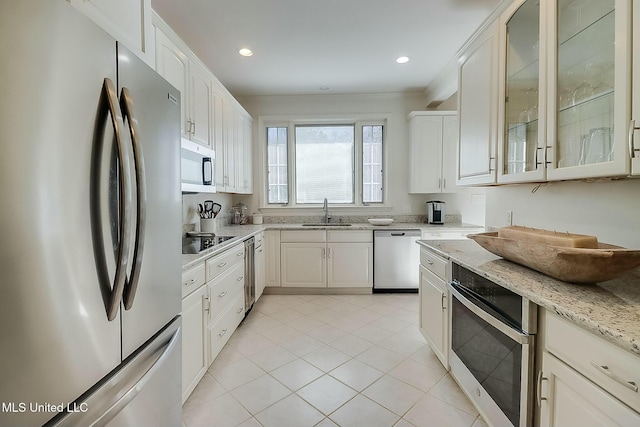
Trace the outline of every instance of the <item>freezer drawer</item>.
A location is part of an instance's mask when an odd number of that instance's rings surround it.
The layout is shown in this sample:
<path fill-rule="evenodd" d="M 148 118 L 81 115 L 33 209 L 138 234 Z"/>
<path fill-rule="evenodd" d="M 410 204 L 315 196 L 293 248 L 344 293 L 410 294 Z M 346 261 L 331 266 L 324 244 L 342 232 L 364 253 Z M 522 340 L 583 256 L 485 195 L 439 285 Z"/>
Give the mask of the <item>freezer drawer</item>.
<path fill-rule="evenodd" d="M 177 316 L 165 329 L 123 363 L 121 367 L 68 407 L 72 412 L 56 417 L 44 427 L 67 427 L 97 425 L 104 425 L 110 427 L 147 426 L 171 427 L 181 425 L 182 410 L 181 405 L 181 317 Z"/>

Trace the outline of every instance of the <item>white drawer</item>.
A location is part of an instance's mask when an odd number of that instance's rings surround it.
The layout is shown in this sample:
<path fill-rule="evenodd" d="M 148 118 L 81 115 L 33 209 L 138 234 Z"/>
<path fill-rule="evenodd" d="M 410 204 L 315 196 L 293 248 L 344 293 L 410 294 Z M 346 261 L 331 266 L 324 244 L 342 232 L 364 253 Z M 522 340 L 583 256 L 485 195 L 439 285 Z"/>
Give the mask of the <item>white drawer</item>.
<path fill-rule="evenodd" d="M 206 279 L 209 281 L 233 267 L 237 264 L 244 261 L 244 242 L 229 249 L 222 253 L 217 255 L 206 261 Z"/>
<path fill-rule="evenodd" d="M 308 242 L 326 242 L 326 230 L 288 230 L 286 231 L 281 231 L 281 242 L 285 243 Z"/>
<path fill-rule="evenodd" d="M 446 281 L 447 279 L 447 270 L 448 260 L 443 258 L 431 251 L 421 246 L 420 257 L 420 262 L 423 266 L 436 275 L 442 279 Z"/>
<path fill-rule="evenodd" d="M 373 242 L 373 235 L 372 231 L 366 230 L 327 230 L 327 241 L 332 242 L 343 242 L 347 243 L 362 242 Z"/>
<path fill-rule="evenodd" d="M 205 266 L 204 262 L 187 270 L 182 273 L 182 299 L 205 283 Z"/>
<path fill-rule="evenodd" d="M 244 291 L 244 264 L 236 264 L 235 266 L 222 275 L 217 277 L 208 284 L 209 290 L 209 312 L 208 321 L 213 320 L 223 312 L 230 301 L 240 292 Z"/>
<path fill-rule="evenodd" d="M 244 317 L 244 293 L 241 293 L 231 302 L 221 317 L 215 322 L 207 327 L 208 345 L 208 361 L 210 365 L 220 352 L 231 336 Z"/>
<path fill-rule="evenodd" d="M 545 346 L 547 350 L 602 388 L 640 413 L 640 394 L 630 389 L 640 385 L 640 358 L 589 332 L 545 310 Z"/>

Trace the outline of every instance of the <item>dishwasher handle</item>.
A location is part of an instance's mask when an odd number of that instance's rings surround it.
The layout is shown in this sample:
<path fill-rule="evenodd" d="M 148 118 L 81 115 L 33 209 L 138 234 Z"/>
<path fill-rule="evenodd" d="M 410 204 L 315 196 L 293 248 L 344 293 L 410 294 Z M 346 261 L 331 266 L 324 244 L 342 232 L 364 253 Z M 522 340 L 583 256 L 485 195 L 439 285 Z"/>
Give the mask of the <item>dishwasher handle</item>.
<path fill-rule="evenodd" d="M 374 238 L 389 237 L 421 237 L 421 230 L 413 229 L 397 229 L 393 230 L 374 230 Z"/>

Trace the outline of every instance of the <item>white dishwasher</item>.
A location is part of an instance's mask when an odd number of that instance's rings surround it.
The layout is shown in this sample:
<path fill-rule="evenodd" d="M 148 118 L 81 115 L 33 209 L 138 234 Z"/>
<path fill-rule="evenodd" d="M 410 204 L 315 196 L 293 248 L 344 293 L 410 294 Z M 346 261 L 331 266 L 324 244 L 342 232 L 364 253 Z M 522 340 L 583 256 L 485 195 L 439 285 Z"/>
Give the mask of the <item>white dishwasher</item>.
<path fill-rule="evenodd" d="M 374 230 L 374 277 L 373 292 L 418 292 L 420 254 L 419 247 L 415 242 L 421 238 L 421 229 L 393 229 L 391 230 Z"/>

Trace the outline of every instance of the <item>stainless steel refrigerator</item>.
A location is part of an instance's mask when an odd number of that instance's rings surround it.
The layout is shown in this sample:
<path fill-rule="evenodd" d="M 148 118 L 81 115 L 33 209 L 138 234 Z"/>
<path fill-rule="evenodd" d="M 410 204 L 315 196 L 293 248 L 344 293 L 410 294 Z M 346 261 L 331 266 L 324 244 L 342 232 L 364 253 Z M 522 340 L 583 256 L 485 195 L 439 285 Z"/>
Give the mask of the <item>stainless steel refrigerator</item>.
<path fill-rule="evenodd" d="M 71 426 L 180 426 L 181 422 L 180 246 L 181 242 L 180 140 L 180 93 L 154 71 L 63 0 L 0 1 L 0 275 L 0 426 L 66 425 Z"/>

